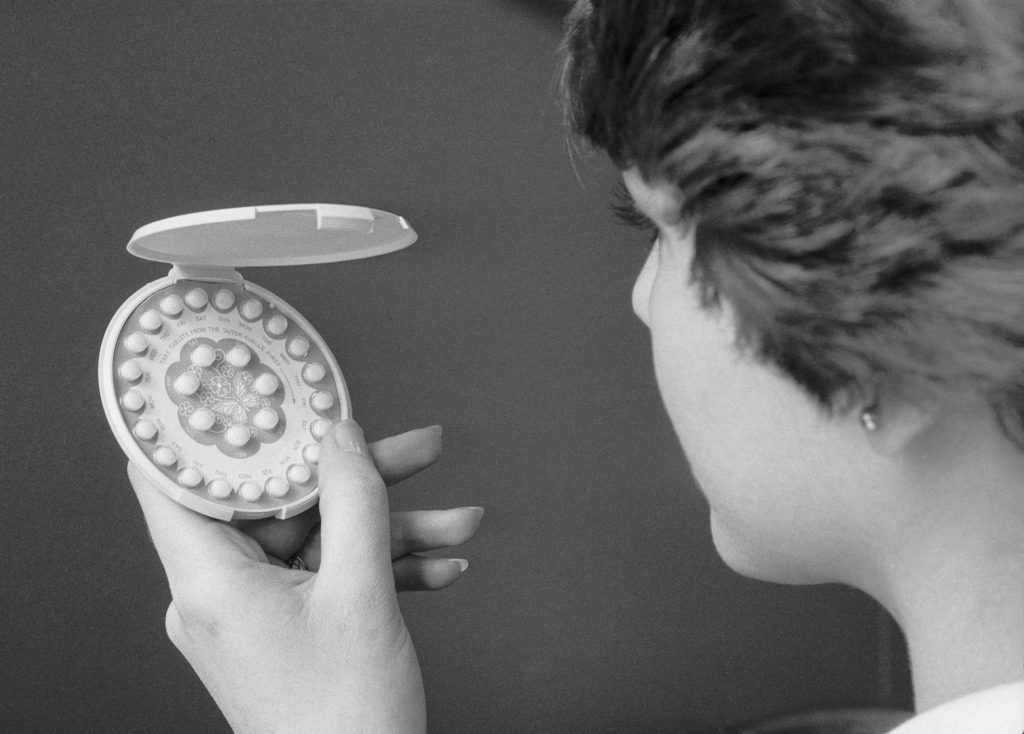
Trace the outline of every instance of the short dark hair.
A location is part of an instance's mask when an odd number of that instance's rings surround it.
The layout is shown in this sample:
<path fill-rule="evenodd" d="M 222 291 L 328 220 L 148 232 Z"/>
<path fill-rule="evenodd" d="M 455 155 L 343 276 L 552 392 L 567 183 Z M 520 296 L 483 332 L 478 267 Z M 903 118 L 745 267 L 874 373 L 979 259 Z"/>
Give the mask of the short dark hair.
<path fill-rule="evenodd" d="M 684 212 L 695 222 L 697 241 L 693 275 L 708 307 L 724 299 L 736 310 L 740 346 L 780 367 L 827 408 L 845 410 L 872 398 L 879 386 L 893 386 L 919 399 L 946 400 L 967 391 L 987 397 L 1016 439 L 1024 438 L 1024 1 L 1015 0 L 579 0 L 566 21 L 564 83 L 567 114 L 573 131 L 608 153 L 620 167 L 637 167 L 646 180 L 676 186 Z"/>

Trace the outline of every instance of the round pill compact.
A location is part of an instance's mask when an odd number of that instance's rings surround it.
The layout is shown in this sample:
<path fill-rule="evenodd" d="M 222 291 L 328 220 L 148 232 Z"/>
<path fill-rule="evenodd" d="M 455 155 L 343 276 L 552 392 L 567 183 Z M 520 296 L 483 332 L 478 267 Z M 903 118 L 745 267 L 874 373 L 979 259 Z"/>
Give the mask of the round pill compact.
<path fill-rule="evenodd" d="M 173 265 L 168 276 L 143 286 L 120 307 L 106 330 L 99 357 L 99 387 L 105 414 L 123 451 L 164 493 L 193 510 L 221 520 L 292 517 L 316 504 L 318 494 L 319 441 L 335 422 L 351 416 L 350 400 L 342 373 L 328 346 L 308 321 L 276 295 L 242 278 L 235 267 L 325 263 L 380 255 L 409 246 L 417 235 L 402 217 L 367 207 L 327 204 L 298 204 L 236 208 L 188 214 L 154 222 L 137 230 L 127 248 L 133 255 Z"/>

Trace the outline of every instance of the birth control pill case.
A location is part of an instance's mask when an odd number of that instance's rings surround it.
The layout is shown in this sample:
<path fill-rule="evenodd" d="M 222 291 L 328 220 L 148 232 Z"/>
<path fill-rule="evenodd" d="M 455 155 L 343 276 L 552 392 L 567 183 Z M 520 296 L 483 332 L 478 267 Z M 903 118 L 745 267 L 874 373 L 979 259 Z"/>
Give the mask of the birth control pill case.
<path fill-rule="evenodd" d="M 371 208 L 336 204 L 290 204 L 233 208 L 187 214 L 157 221 L 137 230 L 126 248 L 135 256 L 172 265 L 168 276 L 143 286 L 118 309 L 105 332 L 99 356 L 99 388 L 106 417 L 123 451 L 166 495 L 199 513 L 225 521 L 269 517 L 288 518 L 317 503 L 319 442 L 333 423 L 351 416 L 351 403 L 343 375 L 331 350 L 311 324 L 278 296 L 244 279 L 236 268 L 337 262 L 386 254 L 411 245 L 418 236 L 403 217 Z"/>

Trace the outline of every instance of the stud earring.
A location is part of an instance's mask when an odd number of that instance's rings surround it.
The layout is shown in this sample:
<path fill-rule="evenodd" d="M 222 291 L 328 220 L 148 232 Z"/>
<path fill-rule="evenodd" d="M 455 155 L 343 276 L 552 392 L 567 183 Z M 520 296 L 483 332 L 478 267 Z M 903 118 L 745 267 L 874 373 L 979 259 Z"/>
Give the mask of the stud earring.
<path fill-rule="evenodd" d="M 879 426 L 877 409 L 874 407 L 869 407 L 861 412 L 860 417 L 860 421 L 864 429 L 869 432 L 873 432 L 877 430 Z"/>

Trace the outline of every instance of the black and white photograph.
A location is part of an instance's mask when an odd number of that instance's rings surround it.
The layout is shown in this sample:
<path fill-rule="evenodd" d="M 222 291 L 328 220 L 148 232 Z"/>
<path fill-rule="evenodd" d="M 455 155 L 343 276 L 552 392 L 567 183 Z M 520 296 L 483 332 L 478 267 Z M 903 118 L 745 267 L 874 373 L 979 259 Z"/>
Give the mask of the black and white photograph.
<path fill-rule="evenodd" d="M 0 734 L 1024 734 L 1024 1 L 994 0 L 0 0 L 0 270 L 3 280 Z"/>

